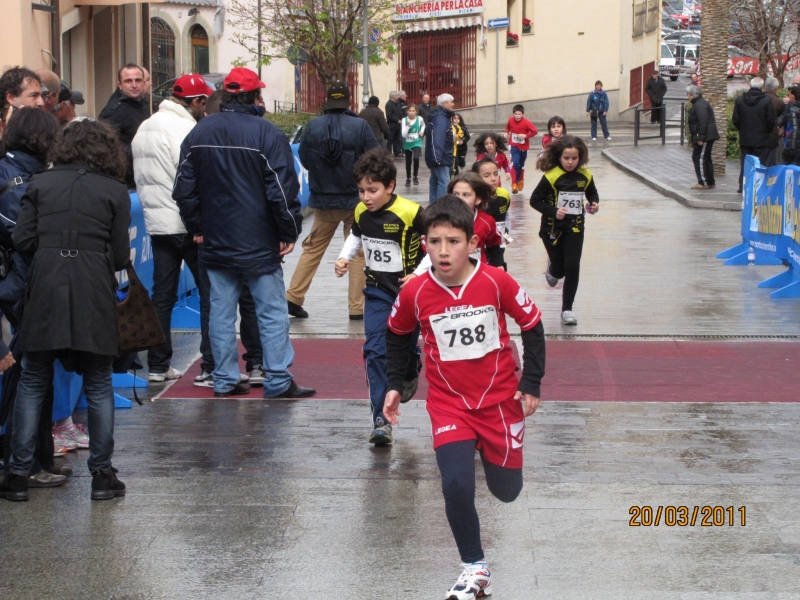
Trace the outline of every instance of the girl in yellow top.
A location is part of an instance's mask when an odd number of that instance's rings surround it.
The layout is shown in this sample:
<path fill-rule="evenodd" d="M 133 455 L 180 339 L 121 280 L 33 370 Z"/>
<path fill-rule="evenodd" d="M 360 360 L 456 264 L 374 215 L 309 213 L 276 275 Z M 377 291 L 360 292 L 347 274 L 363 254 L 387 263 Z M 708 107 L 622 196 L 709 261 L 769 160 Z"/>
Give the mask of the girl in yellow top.
<path fill-rule="evenodd" d="M 565 278 L 562 297 L 562 325 L 578 325 L 572 309 L 580 274 L 580 263 L 584 238 L 585 214 L 595 214 L 599 208 L 599 197 L 592 174 L 585 166 L 588 162 L 588 150 L 584 142 L 576 136 L 566 135 L 551 142 L 537 163 L 537 168 L 545 173 L 533 192 L 530 202 L 531 206 L 542 214 L 540 234 L 549 258 L 548 268 L 545 274 L 549 286 L 555 287 L 561 278 Z"/>

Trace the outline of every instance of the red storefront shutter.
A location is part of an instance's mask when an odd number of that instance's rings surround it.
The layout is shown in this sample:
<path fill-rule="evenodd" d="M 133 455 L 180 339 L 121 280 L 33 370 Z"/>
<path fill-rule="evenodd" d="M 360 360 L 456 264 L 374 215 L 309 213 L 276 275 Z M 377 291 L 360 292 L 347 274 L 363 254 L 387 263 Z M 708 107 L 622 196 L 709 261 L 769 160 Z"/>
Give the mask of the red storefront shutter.
<path fill-rule="evenodd" d="M 629 106 L 634 106 L 642 101 L 642 67 L 639 67 L 630 71 L 630 89 Z"/>
<path fill-rule="evenodd" d="M 300 112 L 305 112 L 318 113 L 322 104 L 326 101 L 327 89 L 317 75 L 316 71 L 310 63 L 304 63 L 300 68 L 300 77 L 301 81 L 298 93 L 298 102 Z M 360 96 L 358 78 L 358 69 L 356 64 L 352 64 L 348 76 L 348 84 L 351 96 L 350 107 L 353 111 L 358 112 L 358 100 Z"/>
<path fill-rule="evenodd" d="M 424 93 L 429 93 L 435 103 L 435 96 L 446 92 L 454 96 L 457 109 L 476 106 L 476 72 L 477 26 L 454 29 L 409 33 L 400 36 L 400 59 L 398 65 L 398 88 L 405 91 L 411 101 L 418 102 Z"/>

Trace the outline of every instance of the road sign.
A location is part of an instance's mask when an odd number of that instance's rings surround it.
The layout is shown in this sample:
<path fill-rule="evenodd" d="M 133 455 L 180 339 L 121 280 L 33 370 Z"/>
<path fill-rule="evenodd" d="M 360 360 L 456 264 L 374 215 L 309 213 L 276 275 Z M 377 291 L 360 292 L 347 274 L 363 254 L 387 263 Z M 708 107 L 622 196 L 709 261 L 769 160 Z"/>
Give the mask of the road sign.
<path fill-rule="evenodd" d="M 508 27 L 510 23 L 510 19 L 506 17 L 507 18 L 502 18 L 490 19 L 488 22 L 488 29 L 504 28 Z"/>
<path fill-rule="evenodd" d="M 371 43 L 377 43 L 381 36 L 381 33 L 379 29 L 375 28 L 373 28 L 370 32 L 369 38 Z"/>

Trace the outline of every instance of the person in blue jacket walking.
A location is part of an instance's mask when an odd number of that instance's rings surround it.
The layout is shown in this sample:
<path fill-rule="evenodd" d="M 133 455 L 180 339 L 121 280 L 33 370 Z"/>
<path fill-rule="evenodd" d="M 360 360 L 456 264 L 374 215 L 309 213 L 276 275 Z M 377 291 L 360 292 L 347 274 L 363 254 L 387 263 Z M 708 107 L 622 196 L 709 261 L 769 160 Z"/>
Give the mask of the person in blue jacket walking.
<path fill-rule="evenodd" d="M 597 138 L 597 123 L 599 118 L 605 140 L 612 140 L 608 130 L 606 117 L 609 109 L 609 100 L 607 95 L 603 88 L 603 83 L 599 80 L 595 82 L 595 88 L 589 95 L 587 101 L 586 111 L 591 120 L 591 137 L 594 142 Z"/>

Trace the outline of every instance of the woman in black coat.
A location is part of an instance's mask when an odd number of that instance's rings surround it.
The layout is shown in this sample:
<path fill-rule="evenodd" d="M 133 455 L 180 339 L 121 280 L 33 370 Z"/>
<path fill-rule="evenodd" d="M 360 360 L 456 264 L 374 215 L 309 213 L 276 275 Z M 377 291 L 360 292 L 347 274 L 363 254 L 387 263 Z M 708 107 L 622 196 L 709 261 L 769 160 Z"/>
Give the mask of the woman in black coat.
<path fill-rule="evenodd" d="M 129 259 L 130 198 L 122 181 L 125 174 L 125 155 L 116 134 L 108 125 L 94 121 L 74 121 L 65 128 L 62 139 L 51 155 L 54 168 L 34 176 L 22 200 L 21 212 L 12 238 L 17 251 L 34 254 L 29 273 L 28 299 L 23 317 L 21 344 L 23 352 L 22 369 L 13 418 L 14 427 L 9 477 L 0 489 L 0 494 L 12 500 L 27 500 L 27 478 L 33 456 L 38 418 L 46 387 L 52 379 L 54 360 L 58 358 L 82 374 L 87 398 L 90 445 L 89 469 L 93 476 L 91 499 L 100 500 L 124 495 L 125 487 L 112 470 L 114 410 L 112 379 L 112 362 L 117 353 L 116 296 L 117 281 L 115 273 L 125 267 Z"/>

